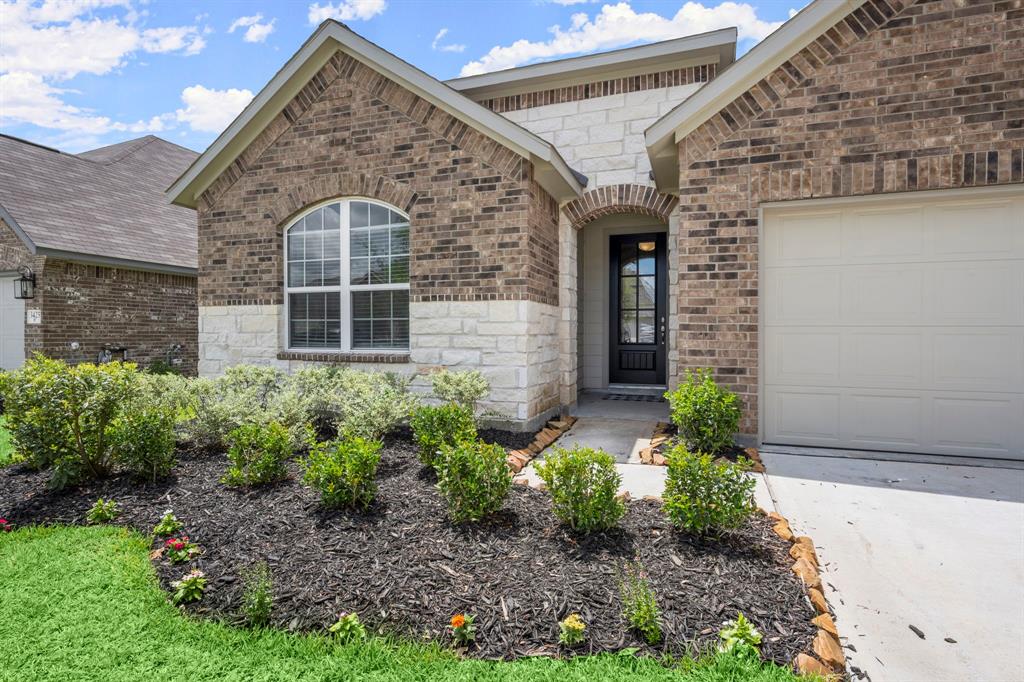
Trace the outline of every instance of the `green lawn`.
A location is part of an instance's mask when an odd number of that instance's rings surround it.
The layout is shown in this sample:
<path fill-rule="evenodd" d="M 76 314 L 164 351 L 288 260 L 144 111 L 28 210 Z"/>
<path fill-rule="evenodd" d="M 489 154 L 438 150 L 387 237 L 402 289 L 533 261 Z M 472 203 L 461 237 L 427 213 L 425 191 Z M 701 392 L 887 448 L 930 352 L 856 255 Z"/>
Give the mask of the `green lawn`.
<path fill-rule="evenodd" d="M 795 676 L 777 666 L 750 667 L 723 656 L 670 669 L 651 659 L 608 655 L 564 661 L 529 659 L 506 664 L 460 659 L 437 647 L 414 644 L 391 644 L 379 639 L 360 645 L 339 646 L 319 636 L 299 636 L 276 631 L 256 632 L 183 616 L 165 600 L 147 558 L 148 541 L 140 535 L 112 527 L 32 527 L 0 535 L 0 680 L 25 682 L 35 680 L 359 680 L 386 681 L 429 680 L 551 680 L 674 680 L 678 682 L 793 682 Z"/>
<path fill-rule="evenodd" d="M 5 427 L 5 420 L 3 416 L 0 416 L 0 467 L 6 466 L 8 464 L 13 453 L 13 449 L 10 440 L 10 434 Z"/>

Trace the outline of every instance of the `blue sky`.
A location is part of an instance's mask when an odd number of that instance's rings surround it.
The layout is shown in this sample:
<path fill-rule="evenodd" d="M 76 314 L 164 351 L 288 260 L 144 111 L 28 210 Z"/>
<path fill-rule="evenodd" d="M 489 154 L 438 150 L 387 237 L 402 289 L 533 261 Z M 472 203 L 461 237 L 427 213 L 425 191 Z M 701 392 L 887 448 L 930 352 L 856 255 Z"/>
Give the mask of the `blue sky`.
<path fill-rule="evenodd" d="M 744 53 L 799 8 L 806 0 L 732 2 L 668 0 L 625 0 L 621 2 L 594 2 L 590 0 L 219 0 L 213 3 L 184 0 L 0 0 L 0 131 L 74 152 L 152 133 L 201 152 L 287 60 L 325 17 L 338 18 L 362 35 L 436 77 L 444 79 L 671 38 L 733 25 L 739 28 L 738 53 Z"/>

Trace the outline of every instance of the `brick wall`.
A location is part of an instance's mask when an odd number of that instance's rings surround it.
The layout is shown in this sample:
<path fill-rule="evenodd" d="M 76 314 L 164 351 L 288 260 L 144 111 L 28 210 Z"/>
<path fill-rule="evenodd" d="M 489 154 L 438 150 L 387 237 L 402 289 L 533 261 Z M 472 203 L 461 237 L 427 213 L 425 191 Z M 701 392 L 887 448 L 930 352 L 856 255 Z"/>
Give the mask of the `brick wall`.
<path fill-rule="evenodd" d="M 711 366 L 721 380 L 739 393 L 746 404 L 742 431 L 756 433 L 758 376 L 758 207 L 760 202 L 1023 182 L 1024 146 L 1024 8 L 1020 2 L 905 2 L 898 0 L 872 0 L 840 22 L 680 142 L 679 368 Z"/>
<path fill-rule="evenodd" d="M 534 203 L 545 205 L 538 215 L 550 211 L 550 200 L 532 180 L 532 164 L 344 53 L 336 53 L 311 81 L 204 195 L 199 206 L 200 305 L 277 304 L 282 302 L 283 228 L 290 216 L 271 209 L 283 205 L 282 196 L 305 194 L 296 206 L 353 192 L 391 202 L 400 197 L 411 217 L 411 296 L 413 301 L 477 300 L 529 300 L 557 304 L 557 253 L 547 254 L 548 248 L 558 248 L 553 220 L 533 221 Z M 321 196 L 310 195 L 309 187 L 320 187 Z"/>

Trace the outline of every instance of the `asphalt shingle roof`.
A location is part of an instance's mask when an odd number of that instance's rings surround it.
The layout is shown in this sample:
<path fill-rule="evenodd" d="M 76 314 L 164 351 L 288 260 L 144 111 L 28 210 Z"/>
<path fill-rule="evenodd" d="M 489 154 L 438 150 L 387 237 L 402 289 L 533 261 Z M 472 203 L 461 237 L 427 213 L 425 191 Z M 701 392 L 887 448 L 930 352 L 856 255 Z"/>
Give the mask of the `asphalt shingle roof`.
<path fill-rule="evenodd" d="M 65 153 L 0 134 L 0 203 L 37 247 L 188 268 L 197 268 L 197 220 L 195 211 L 170 204 L 164 192 L 197 157 L 197 153 L 151 135 L 75 155 Z"/>

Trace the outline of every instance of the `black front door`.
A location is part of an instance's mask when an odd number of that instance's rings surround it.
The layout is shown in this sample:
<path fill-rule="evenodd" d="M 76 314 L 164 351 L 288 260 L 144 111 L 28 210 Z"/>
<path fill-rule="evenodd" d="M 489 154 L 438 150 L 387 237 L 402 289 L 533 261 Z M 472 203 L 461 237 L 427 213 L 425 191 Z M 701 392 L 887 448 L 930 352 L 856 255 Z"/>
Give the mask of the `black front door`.
<path fill-rule="evenodd" d="M 664 385 L 665 381 L 666 351 L 667 270 L 665 233 L 612 236 L 610 243 L 610 324 L 609 381 L 613 383 Z"/>

